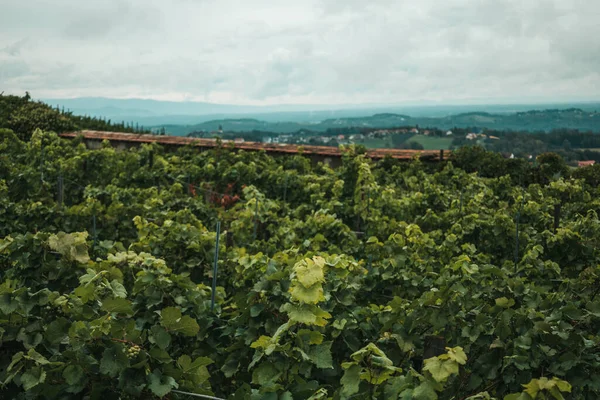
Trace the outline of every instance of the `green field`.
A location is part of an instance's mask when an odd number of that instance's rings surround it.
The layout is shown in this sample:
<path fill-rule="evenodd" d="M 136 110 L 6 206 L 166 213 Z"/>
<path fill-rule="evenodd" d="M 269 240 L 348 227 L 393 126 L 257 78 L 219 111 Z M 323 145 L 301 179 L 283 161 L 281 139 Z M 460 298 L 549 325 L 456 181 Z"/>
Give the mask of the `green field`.
<path fill-rule="evenodd" d="M 453 138 L 430 136 L 418 135 L 413 137 L 407 142 L 416 142 L 422 145 L 425 150 L 432 150 L 449 149 L 452 143 Z"/>
<path fill-rule="evenodd" d="M 425 150 L 432 150 L 449 149 L 452 143 L 452 138 L 416 135 L 407 139 L 405 143 L 415 142 L 421 144 Z M 391 136 L 383 138 L 367 138 L 362 141 L 358 141 L 357 144 L 361 144 L 368 148 L 393 148 L 395 147 Z"/>
<path fill-rule="evenodd" d="M 366 138 L 362 141 L 357 142 L 357 144 L 359 144 L 363 145 L 368 148 L 394 148 L 391 138 L 389 136 L 385 138 Z"/>

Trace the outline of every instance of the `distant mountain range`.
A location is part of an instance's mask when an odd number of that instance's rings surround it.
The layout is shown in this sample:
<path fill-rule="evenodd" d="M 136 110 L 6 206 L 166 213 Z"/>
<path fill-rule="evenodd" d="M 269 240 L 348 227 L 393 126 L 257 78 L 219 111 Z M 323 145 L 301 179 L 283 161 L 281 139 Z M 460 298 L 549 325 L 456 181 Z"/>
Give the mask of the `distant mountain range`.
<path fill-rule="evenodd" d="M 600 132 L 600 113 L 571 108 L 564 110 L 548 110 L 521 112 L 509 114 L 494 114 L 482 112 L 473 112 L 441 117 L 415 117 L 401 114 L 385 113 L 364 117 L 342 118 L 327 119 L 317 123 L 287 122 L 270 122 L 254 119 L 225 119 L 209 121 L 194 125 L 168 125 L 164 127 L 169 134 L 181 136 L 186 135 L 191 132 L 211 132 L 221 128 L 225 131 L 234 132 L 245 132 L 254 130 L 281 133 L 290 133 L 305 130 L 316 132 L 323 132 L 329 129 L 344 128 L 385 128 L 406 126 L 428 128 L 451 129 L 455 127 L 462 128 L 481 128 L 501 130 L 538 131 L 548 131 L 559 128 L 577 129 L 587 131 Z"/>
<path fill-rule="evenodd" d="M 216 104 L 201 102 L 179 102 L 132 99 L 91 98 L 43 99 L 48 104 L 71 110 L 74 114 L 104 117 L 115 122 L 121 121 L 138 123 L 147 127 L 164 127 L 171 134 L 182 136 L 194 131 L 214 131 L 221 126 L 228 131 L 245 131 L 258 130 L 285 133 L 294 132 L 304 129 L 318 132 L 333 128 L 361 127 L 370 128 L 383 128 L 397 126 L 418 126 L 446 129 L 454 127 L 476 127 L 494 129 L 529 130 L 549 130 L 557 128 L 570 128 L 584 130 L 600 131 L 600 103 L 497 105 L 289 105 L 256 106 Z"/>

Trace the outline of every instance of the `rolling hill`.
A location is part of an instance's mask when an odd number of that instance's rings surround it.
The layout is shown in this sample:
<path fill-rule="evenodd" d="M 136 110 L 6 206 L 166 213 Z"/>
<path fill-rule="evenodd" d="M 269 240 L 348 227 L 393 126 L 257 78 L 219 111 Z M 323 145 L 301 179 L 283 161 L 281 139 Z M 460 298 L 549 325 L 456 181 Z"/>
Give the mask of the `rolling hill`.
<path fill-rule="evenodd" d="M 297 122 L 271 122 L 262 120 L 245 118 L 241 119 L 218 119 L 192 125 L 163 125 L 170 134 L 181 136 L 186 135 L 191 132 L 214 131 L 220 128 L 230 132 L 240 132 L 257 130 L 281 133 L 293 133 L 304 129 L 316 132 L 324 132 L 329 129 L 354 127 L 361 128 L 383 128 L 405 126 L 415 126 L 445 129 L 474 127 L 501 130 L 547 131 L 559 128 L 577 129 L 587 131 L 600 132 L 600 112 L 586 111 L 576 108 L 568 109 L 555 109 L 521 112 L 506 114 L 495 114 L 484 112 L 472 112 L 440 117 L 412 117 L 407 115 L 390 113 L 384 113 L 363 117 L 335 118 L 325 119 L 317 123 Z"/>

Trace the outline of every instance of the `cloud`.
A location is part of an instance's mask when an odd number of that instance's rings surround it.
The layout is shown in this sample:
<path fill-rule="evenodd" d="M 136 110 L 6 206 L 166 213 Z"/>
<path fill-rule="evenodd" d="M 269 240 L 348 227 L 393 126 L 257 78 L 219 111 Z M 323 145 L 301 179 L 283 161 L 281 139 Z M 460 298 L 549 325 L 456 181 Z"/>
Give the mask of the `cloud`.
<path fill-rule="evenodd" d="M 19 2 L 0 0 L 0 90 L 21 93 L 26 90 L 39 97 L 105 96 L 110 97 L 142 97 L 259 104 L 292 103 L 317 103 L 515 101 L 538 99 L 557 101 L 597 99 L 600 92 L 600 43 L 596 39 L 600 34 L 600 3 L 595 0 L 448 0 L 441 2 L 434 0 L 395 1 L 391 0 L 287 0 L 223 1 L 193 0 L 113 0 L 82 2 L 74 0 L 23 0 Z"/>

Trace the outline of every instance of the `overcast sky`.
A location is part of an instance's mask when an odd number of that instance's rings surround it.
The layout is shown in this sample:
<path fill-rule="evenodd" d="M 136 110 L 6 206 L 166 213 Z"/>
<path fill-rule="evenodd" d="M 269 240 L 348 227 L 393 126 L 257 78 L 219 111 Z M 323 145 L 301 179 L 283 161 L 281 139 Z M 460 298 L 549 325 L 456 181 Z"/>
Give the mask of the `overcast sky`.
<path fill-rule="evenodd" d="M 241 104 L 301 103 L 306 104 L 386 103 L 453 103 L 600 100 L 600 0 L 233 0 L 0 0 L 0 92 L 21 93 L 28 89 L 35 98 L 53 98 L 89 96 L 191 100 Z"/>

